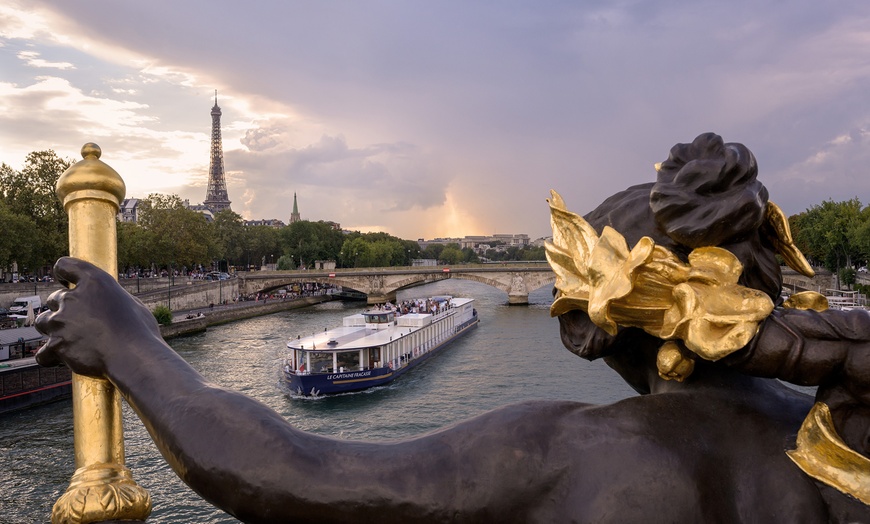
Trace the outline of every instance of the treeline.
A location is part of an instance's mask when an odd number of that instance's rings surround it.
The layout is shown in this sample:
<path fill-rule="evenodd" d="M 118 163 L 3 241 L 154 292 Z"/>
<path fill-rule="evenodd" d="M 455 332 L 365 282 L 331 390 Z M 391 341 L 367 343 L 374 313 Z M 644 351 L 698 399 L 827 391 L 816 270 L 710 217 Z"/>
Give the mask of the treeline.
<path fill-rule="evenodd" d="M 152 194 L 139 202 L 137 223 L 118 222 L 118 251 L 119 273 L 128 274 L 142 270 L 185 269 L 215 269 L 259 267 L 265 264 L 276 264 L 279 269 L 311 268 L 317 260 L 335 261 L 339 268 L 409 266 L 413 259 L 434 259 L 443 264 L 477 263 L 482 261 L 474 250 L 454 244 L 431 244 L 423 251 L 416 241 L 399 239 L 386 233 L 343 232 L 324 222 L 299 221 L 282 228 L 266 226 L 245 226 L 241 216 L 231 211 L 218 212 L 210 223 L 203 214 L 187 208 L 177 195 Z M 21 171 L 3 163 L 0 167 L 0 271 L 16 262 L 21 275 L 46 275 L 56 259 L 69 253 L 67 216 L 55 194 L 56 181 L 74 161 L 59 158 L 53 150 L 30 152 Z M 486 261 L 544 260 L 543 248 L 513 246 L 501 249 L 495 245 L 483 255 Z"/>
<path fill-rule="evenodd" d="M 824 267 L 839 275 L 843 284 L 854 284 L 855 274 L 858 269 L 866 266 L 870 256 L 870 207 L 863 207 L 858 197 L 843 202 L 825 201 L 789 218 L 790 226 L 797 246 L 814 266 Z"/>
<path fill-rule="evenodd" d="M 474 263 L 484 261 L 544 260 L 543 248 L 494 246 L 480 257 L 471 249 L 454 244 L 430 244 L 422 251 L 416 241 L 400 239 L 385 233 L 346 233 L 332 228 L 329 223 L 302 221 L 278 229 L 267 226 L 245 226 L 241 216 L 231 211 L 219 212 L 210 224 L 201 213 L 187 209 L 178 196 L 154 194 L 140 202 L 139 223 L 118 223 L 119 272 L 150 268 L 253 267 L 274 263 L 281 269 L 312 267 L 316 260 L 334 260 L 339 267 L 381 267 L 409 265 L 414 258 L 435 259 L 444 264 Z M 21 274 L 45 275 L 56 259 L 68 253 L 68 218 L 55 194 L 56 181 L 74 161 L 58 157 L 53 150 L 28 153 L 22 169 L 17 170 L 4 163 L 0 165 L 0 270 L 16 263 Z M 870 255 L 870 209 L 855 198 L 843 202 L 825 201 L 789 218 L 796 244 L 813 264 L 839 273 L 844 284 L 853 283 L 856 270 L 867 265 Z"/>
<path fill-rule="evenodd" d="M 28 153 L 22 170 L 16 170 L 4 163 L 0 167 L 0 269 L 9 267 L 16 261 L 21 274 L 44 275 L 57 258 L 69 253 L 68 244 L 68 219 L 55 193 L 55 186 L 58 178 L 74 161 L 59 158 L 53 150 Z"/>

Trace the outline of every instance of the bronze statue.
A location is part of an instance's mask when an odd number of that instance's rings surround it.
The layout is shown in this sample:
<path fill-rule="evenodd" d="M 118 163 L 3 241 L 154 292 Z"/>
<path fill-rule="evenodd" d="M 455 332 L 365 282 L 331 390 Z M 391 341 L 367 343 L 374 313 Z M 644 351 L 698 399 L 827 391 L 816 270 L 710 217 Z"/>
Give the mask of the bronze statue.
<path fill-rule="evenodd" d="M 757 178 L 756 162 L 747 148 L 706 133 L 690 144 L 678 144 L 658 170 L 658 182 L 621 191 L 582 219 L 566 211 L 558 195 L 553 195 L 554 241 L 547 249 L 558 278 L 553 313 L 558 315 L 565 347 L 587 359 L 603 358 L 641 395 L 606 406 L 560 401 L 534 401 L 510 405 L 432 433 L 388 444 L 338 440 L 300 432 L 269 408 L 241 394 L 210 385 L 163 341 L 152 314 L 102 270 L 75 258 L 60 259 L 54 276 L 69 287 L 52 295 L 36 326 L 51 337 L 36 357 L 43 366 L 63 361 L 76 373 L 111 380 L 139 416 L 168 463 L 191 488 L 213 504 L 246 522 L 870 522 L 867 494 L 870 453 L 870 314 L 779 308 L 781 279 L 776 253 L 799 267 L 802 260 Z M 818 461 L 818 435 L 840 435 L 846 449 L 833 466 Z M 819 387 L 815 400 L 766 376 Z M 826 408 L 833 416 L 827 430 Z"/>

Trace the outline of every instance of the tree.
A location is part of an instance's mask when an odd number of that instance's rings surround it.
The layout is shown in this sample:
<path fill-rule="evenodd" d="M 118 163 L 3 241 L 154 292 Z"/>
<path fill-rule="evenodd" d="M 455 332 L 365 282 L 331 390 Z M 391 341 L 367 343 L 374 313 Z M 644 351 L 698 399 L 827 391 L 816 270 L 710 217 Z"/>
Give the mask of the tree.
<path fill-rule="evenodd" d="M 53 150 L 31 152 L 27 155 L 24 166 L 21 171 L 16 171 L 4 163 L 0 168 L 0 196 L 6 205 L 9 212 L 20 217 L 26 217 L 34 224 L 36 229 L 29 239 L 31 244 L 30 255 L 27 259 L 17 253 L 13 259 L 23 266 L 22 270 L 36 271 L 51 264 L 58 258 L 68 253 L 68 218 L 55 192 L 56 183 L 65 170 L 74 163 L 70 160 L 60 159 Z"/>
<path fill-rule="evenodd" d="M 267 259 L 271 256 L 279 254 L 283 251 L 280 246 L 279 230 L 269 226 L 247 226 L 245 229 L 245 262 L 247 266 L 259 266 Z"/>
<path fill-rule="evenodd" d="M 862 251 L 861 232 L 865 231 L 868 214 L 862 211 L 861 202 L 856 198 L 842 202 L 825 201 L 790 219 L 795 226 L 795 242 L 803 252 L 822 264 L 835 273 L 844 267 L 853 267 L 855 261 L 860 261 L 866 258 L 866 251 Z"/>
<path fill-rule="evenodd" d="M 302 220 L 293 223 L 281 229 L 279 234 L 282 249 L 284 254 L 290 256 L 300 266 L 311 266 L 315 260 L 334 260 L 338 258 L 344 238 L 341 232 L 334 229 L 328 224 L 322 221 L 314 222 Z"/>
<path fill-rule="evenodd" d="M 234 264 L 240 262 L 246 250 L 246 233 L 243 219 L 240 215 L 230 210 L 224 210 L 215 214 L 213 223 L 211 225 L 216 259 L 226 259 Z"/>
<path fill-rule="evenodd" d="M 405 265 L 411 266 L 413 260 L 419 258 L 421 253 L 420 247 L 417 241 L 409 240 L 402 241 L 405 252 L 407 256 Z"/>
<path fill-rule="evenodd" d="M 140 202 L 139 224 L 147 231 L 147 239 L 150 247 L 146 255 L 150 262 L 154 262 L 161 266 L 185 267 L 192 268 L 199 264 L 210 261 L 215 253 L 213 238 L 208 224 L 204 215 L 186 208 L 178 195 L 151 194 Z"/>
<path fill-rule="evenodd" d="M 37 227 L 31 218 L 11 211 L 4 201 L 0 199 L 0 267 L 6 267 L 17 261 L 34 267 L 33 249 L 34 245 L 32 240 L 38 236 Z"/>
<path fill-rule="evenodd" d="M 442 263 L 447 264 L 457 264 L 463 262 L 463 254 L 458 245 L 459 244 L 449 244 L 442 250 L 439 259 Z"/>
<path fill-rule="evenodd" d="M 354 235 L 347 239 L 343 244 L 340 250 L 341 260 L 342 266 L 347 267 L 369 267 L 369 260 L 372 258 L 369 252 L 370 248 L 370 244 L 360 235 Z"/>
<path fill-rule="evenodd" d="M 435 243 L 431 243 L 422 251 L 420 255 L 422 258 L 439 260 L 441 253 L 444 249 L 446 245 Z"/>
<path fill-rule="evenodd" d="M 126 273 L 132 268 L 141 269 L 149 266 L 154 259 L 150 257 L 150 243 L 153 236 L 148 231 L 138 224 L 130 222 L 117 222 L 118 248 L 118 261 L 120 273 Z"/>

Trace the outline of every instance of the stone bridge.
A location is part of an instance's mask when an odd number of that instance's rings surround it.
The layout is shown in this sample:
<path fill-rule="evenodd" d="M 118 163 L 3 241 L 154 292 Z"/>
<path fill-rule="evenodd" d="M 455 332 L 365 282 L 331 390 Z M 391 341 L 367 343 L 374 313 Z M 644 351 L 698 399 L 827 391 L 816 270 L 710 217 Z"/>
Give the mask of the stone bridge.
<path fill-rule="evenodd" d="M 314 282 L 336 285 L 364 293 L 370 305 L 396 299 L 396 291 L 404 288 L 451 278 L 475 281 L 500 289 L 507 293 L 509 304 L 528 304 L 528 293 L 555 282 L 555 275 L 546 263 L 528 263 L 524 264 L 490 264 L 436 267 L 372 268 L 325 270 L 264 271 L 238 272 L 240 292 L 248 294 L 279 288 L 293 283 Z"/>

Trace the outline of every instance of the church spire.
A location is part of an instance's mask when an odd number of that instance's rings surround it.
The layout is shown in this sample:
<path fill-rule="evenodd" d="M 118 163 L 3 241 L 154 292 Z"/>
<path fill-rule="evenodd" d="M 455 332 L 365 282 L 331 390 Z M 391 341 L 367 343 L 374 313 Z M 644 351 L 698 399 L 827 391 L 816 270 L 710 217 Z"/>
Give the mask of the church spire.
<path fill-rule="evenodd" d="M 297 222 L 301 220 L 300 215 L 298 210 L 297 199 L 296 193 L 294 191 L 293 207 L 290 219 L 290 224 Z"/>

